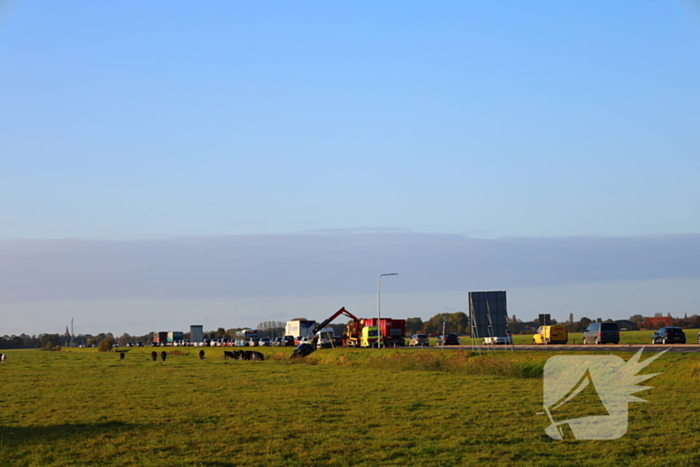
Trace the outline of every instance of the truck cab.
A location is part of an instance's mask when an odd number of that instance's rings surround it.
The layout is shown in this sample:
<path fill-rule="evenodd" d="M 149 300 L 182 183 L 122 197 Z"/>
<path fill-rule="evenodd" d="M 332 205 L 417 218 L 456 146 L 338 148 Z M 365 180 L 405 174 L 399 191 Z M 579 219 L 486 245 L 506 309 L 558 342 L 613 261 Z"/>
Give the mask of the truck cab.
<path fill-rule="evenodd" d="M 377 347 L 378 343 L 378 326 L 366 326 L 362 328 L 361 341 L 361 347 Z"/>

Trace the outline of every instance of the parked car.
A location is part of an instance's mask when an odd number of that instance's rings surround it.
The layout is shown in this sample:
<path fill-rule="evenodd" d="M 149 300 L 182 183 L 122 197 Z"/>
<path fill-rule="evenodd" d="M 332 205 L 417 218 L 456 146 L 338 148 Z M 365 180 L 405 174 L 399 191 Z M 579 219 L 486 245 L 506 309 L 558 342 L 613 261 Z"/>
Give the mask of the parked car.
<path fill-rule="evenodd" d="M 681 328 L 677 327 L 665 327 L 661 328 L 653 334 L 651 340 L 652 344 L 666 344 L 675 343 L 686 344 L 686 337 L 684 332 Z"/>
<path fill-rule="evenodd" d="M 429 344 L 429 339 L 427 335 L 425 334 L 414 334 L 411 338 L 409 344 L 409 346 L 428 346 Z"/>
<path fill-rule="evenodd" d="M 446 335 L 440 335 L 438 338 L 436 345 L 460 345 L 460 342 L 459 337 L 457 333 L 450 333 Z"/>
<path fill-rule="evenodd" d="M 294 336 L 288 335 L 282 337 L 283 342 L 282 345 L 283 346 L 287 347 L 288 346 L 294 347 L 295 345 L 295 340 Z"/>
<path fill-rule="evenodd" d="M 603 322 L 601 323 L 590 323 L 589 325 L 583 334 L 583 344 L 604 344 L 609 343 L 618 344 L 620 340 L 619 325 L 614 322 Z"/>
<path fill-rule="evenodd" d="M 318 349 L 325 348 L 330 348 L 332 347 L 332 343 L 328 336 L 322 336 L 317 339 L 316 346 Z"/>
<path fill-rule="evenodd" d="M 271 341 L 269 337 L 261 337 L 258 342 L 258 346 L 271 346 Z"/>
<path fill-rule="evenodd" d="M 512 335 L 508 332 L 508 336 L 503 336 L 483 337 L 483 345 L 512 345 Z"/>

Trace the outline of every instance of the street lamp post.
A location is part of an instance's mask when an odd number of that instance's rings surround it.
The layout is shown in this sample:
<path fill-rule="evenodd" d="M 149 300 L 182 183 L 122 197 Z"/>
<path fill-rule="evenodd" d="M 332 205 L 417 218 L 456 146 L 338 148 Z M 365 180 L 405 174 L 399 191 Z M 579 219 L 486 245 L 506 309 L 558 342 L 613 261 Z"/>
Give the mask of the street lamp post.
<path fill-rule="evenodd" d="M 380 281 L 381 277 L 386 276 L 392 276 L 399 275 L 396 273 L 388 273 L 384 274 L 380 274 L 378 277 L 377 282 L 377 330 L 377 348 L 381 348 L 381 340 L 382 334 L 380 322 L 381 317 L 380 296 Z"/>

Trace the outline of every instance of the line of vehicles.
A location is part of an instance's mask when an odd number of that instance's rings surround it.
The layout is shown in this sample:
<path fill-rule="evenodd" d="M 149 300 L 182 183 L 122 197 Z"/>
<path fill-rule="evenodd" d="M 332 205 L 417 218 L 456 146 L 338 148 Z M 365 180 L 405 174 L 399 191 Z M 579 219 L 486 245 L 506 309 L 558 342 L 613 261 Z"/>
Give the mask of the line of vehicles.
<path fill-rule="evenodd" d="M 152 342 L 150 346 L 206 346 L 215 347 L 248 346 L 294 347 L 304 344 L 311 344 L 315 334 L 319 337 L 313 341 L 316 348 L 327 348 L 347 346 L 368 348 L 377 346 L 378 327 L 364 323 L 374 324 L 374 319 L 358 320 L 359 326 L 354 322 L 347 326 L 344 336 L 334 336 L 332 328 L 325 328 L 314 333 L 312 328 L 302 336 L 287 335 L 271 338 L 264 336 L 258 338 L 256 330 L 241 331 L 247 334 L 242 338 L 234 340 L 228 337 L 220 339 L 206 339 L 201 343 L 193 343 L 186 339 L 167 342 Z M 620 343 L 620 331 L 617 323 L 607 322 L 605 323 L 591 323 L 583 333 L 581 343 L 585 345 L 616 344 Z M 536 345 L 541 344 L 564 345 L 568 343 L 569 334 L 565 325 L 547 325 L 539 327 L 532 337 L 532 343 Z M 402 334 L 405 328 L 405 320 L 386 319 L 382 320 L 382 345 L 393 347 L 406 345 Z M 651 344 L 685 344 L 687 340 L 683 328 L 667 326 L 660 329 L 654 333 L 651 339 Z M 449 333 L 444 335 L 439 335 L 435 345 L 440 346 L 461 345 L 458 333 Z M 430 339 L 427 334 L 417 333 L 408 338 L 408 346 L 430 346 Z M 483 344 L 512 344 L 512 335 L 504 338 L 493 338 L 493 342 L 484 337 Z M 129 343 L 125 347 L 144 347 L 144 342 Z M 700 345 L 700 333 L 697 341 Z"/>
<path fill-rule="evenodd" d="M 618 344 L 620 341 L 620 332 L 619 325 L 614 322 L 603 322 L 599 323 L 590 323 L 586 330 L 582 333 L 582 344 L 586 345 L 591 344 L 595 345 L 606 344 Z M 562 325 L 548 325 L 544 326 L 540 326 L 537 331 L 533 336 L 533 344 L 567 344 L 568 340 L 568 331 L 566 327 Z M 654 333 L 651 338 L 651 344 L 686 344 L 686 334 L 681 327 L 666 326 L 661 328 Z M 700 345 L 700 332 L 698 335 L 698 342 Z"/>
<path fill-rule="evenodd" d="M 194 343 L 184 338 L 182 332 L 159 332 L 154 334 L 153 346 L 249 346 L 298 347 L 303 345 L 307 348 L 351 347 L 374 348 L 378 347 L 429 346 L 429 335 L 422 333 L 416 333 L 406 342 L 406 320 L 387 318 L 358 318 L 343 307 L 321 323 L 300 318 L 287 322 L 286 335 L 272 338 L 259 335 L 257 330 L 245 329 L 236 332 L 235 338 L 206 339 L 202 342 Z M 582 344 L 618 344 L 620 340 L 620 330 L 617 322 L 595 322 L 589 324 L 582 336 Z M 568 344 L 569 334 L 565 325 L 541 325 L 532 337 L 532 344 Z M 656 331 L 650 340 L 652 344 L 686 343 L 686 335 L 680 327 L 667 326 Z M 483 337 L 483 345 L 512 344 L 514 339 L 506 328 L 507 335 L 502 337 Z M 436 345 L 461 345 L 458 333 L 447 333 L 438 337 Z M 343 316 L 350 319 L 341 336 L 335 335 L 333 328 L 327 326 L 337 318 Z M 144 346 L 140 341 L 137 346 Z"/>

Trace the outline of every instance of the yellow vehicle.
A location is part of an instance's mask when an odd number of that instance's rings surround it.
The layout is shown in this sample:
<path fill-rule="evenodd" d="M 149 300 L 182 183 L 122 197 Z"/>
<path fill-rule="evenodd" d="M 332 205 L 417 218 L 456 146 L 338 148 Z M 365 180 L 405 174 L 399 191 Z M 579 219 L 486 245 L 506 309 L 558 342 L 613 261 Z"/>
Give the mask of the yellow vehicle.
<path fill-rule="evenodd" d="M 376 347 L 378 338 L 378 326 L 366 326 L 362 328 L 361 339 L 361 347 Z"/>
<path fill-rule="evenodd" d="M 566 344 L 568 341 L 568 332 L 565 326 L 561 325 L 550 325 L 548 326 L 542 326 L 538 328 L 537 333 L 533 335 L 533 344 Z"/>

